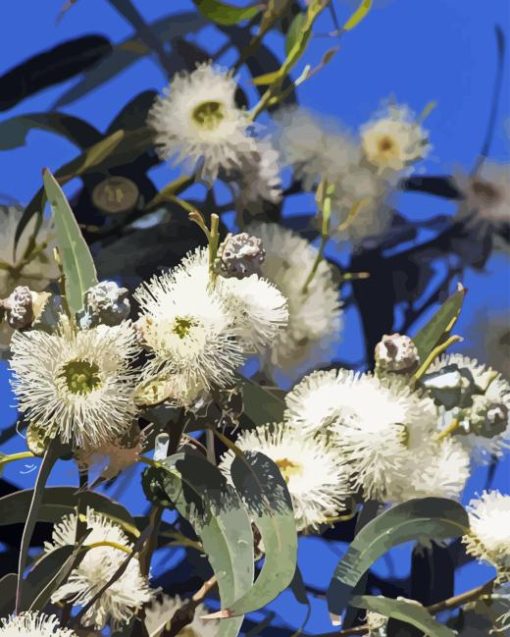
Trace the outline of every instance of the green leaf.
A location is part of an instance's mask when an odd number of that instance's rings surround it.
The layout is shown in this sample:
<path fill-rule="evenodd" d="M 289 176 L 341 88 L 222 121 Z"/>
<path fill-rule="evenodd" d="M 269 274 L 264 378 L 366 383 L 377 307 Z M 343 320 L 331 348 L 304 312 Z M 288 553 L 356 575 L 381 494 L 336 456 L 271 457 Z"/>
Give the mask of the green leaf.
<path fill-rule="evenodd" d="M 222 607 L 227 608 L 246 593 L 252 586 L 254 574 L 253 536 L 249 517 L 235 490 L 228 485 L 225 478 L 218 469 L 201 456 L 183 453 L 177 453 L 163 461 L 161 465 L 164 469 L 162 481 L 166 493 L 181 515 L 190 521 L 196 533 L 200 536 L 204 550 L 217 577 Z M 218 635 L 222 637 L 235 637 L 240 629 L 242 618 L 233 618 L 221 622 Z"/>
<path fill-rule="evenodd" d="M 418 351 L 422 363 L 436 346 L 448 337 L 453 327 L 457 320 L 461 310 L 466 292 L 465 288 L 460 285 L 458 289 L 452 296 L 450 296 L 423 328 L 420 329 L 413 339 Z"/>
<path fill-rule="evenodd" d="M 468 517 L 463 507 L 455 501 L 443 498 L 425 498 L 411 500 L 390 508 L 363 527 L 354 539 L 336 568 L 327 593 L 329 612 L 339 615 L 347 605 L 352 589 L 375 561 L 393 547 L 407 541 L 423 539 L 442 539 L 464 535 L 469 527 Z"/>
<path fill-rule="evenodd" d="M 0 150 L 8 150 L 22 146 L 26 143 L 27 134 L 34 129 L 38 129 L 48 131 L 64 137 L 80 148 L 86 148 L 101 140 L 101 135 L 97 129 L 80 118 L 62 113 L 54 112 L 50 113 L 35 113 L 14 117 L 0 122 Z"/>
<path fill-rule="evenodd" d="M 97 276 L 95 266 L 90 252 L 66 197 L 57 181 L 50 171 L 46 169 L 43 176 L 45 191 L 53 212 L 58 246 L 65 278 L 65 288 L 66 300 L 69 308 L 74 314 L 83 309 L 85 292 L 91 287 L 97 284 Z"/>
<path fill-rule="evenodd" d="M 244 412 L 251 422 L 256 426 L 273 422 L 282 422 L 285 409 L 285 404 L 283 400 L 253 381 L 240 375 L 237 375 L 238 385 L 242 391 L 244 406 Z"/>
<path fill-rule="evenodd" d="M 232 480 L 251 518 L 260 532 L 265 552 L 264 564 L 260 573 L 250 590 L 228 607 L 226 616 L 245 614 L 263 607 L 271 601 L 292 582 L 296 570 L 297 554 L 297 535 L 291 500 L 286 484 L 276 464 L 262 453 L 247 451 L 235 458 L 231 467 Z"/>
<path fill-rule="evenodd" d="M 55 523 L 60 521 L 64 515 L 75 512 L 77 501 L 76 487 L 47 487 L 44 491 L 37 520 L 41 522 Z M 80 497 L 85 507 L 90 507 L 107 515 L 110 519 L 123 527 L 126 531 L 135 535 L 139 535 L 134 520 L 125 508 L 102 494 L 86 490 Z M 0 498 L 0 526 L 25 523 L 32 498 L 33 490 L 22 490 Z"/>
<path fill-rule="evenodd" d="M 285 50 L 287 57 L 295 45 L 299 36 L 305 27 L 306 21 L 306 12 L 298 12 L 295 16 L 290 25 L 289 29 L 287 33 L 285 44 Z"/>
<path fill-rule="evenodd" d="M 372 0 L 362 0 L 362 1 L 354 13 L 350 17 L 343 27 L 343 31 L 348 31 L 356 27 L 366 16 L 370 10 L 372 6 Z"/>
<path fill-rule="evenodd" d="M 420 630 L 429 637 L 455 637 L 457 633 L 445 626 L 437 622 L 427 611 L 424 607 L 417 602 L 411 600 L 397 599 L 391 599 L 380 596 L 356 596 L 350 601 L 351 605 L 378 613 L 387 617 L 396 619 L 412 625 Z"/>
<path fill-rule="evenodd" d="M 207 18 L 212 21 L 223 26 L 232 26 L 244 20 L 248 20 L 252 18 L 260 12 L 262 8 L 261 4 L 244 7 L 239 7 L 222 2 L 219 0 L 193 0 L 200 12 Z"/>
<path fill-rule="evenodd" d="M 15 596 L 17 579 L 17 573 L 9 573 L 0 579 L 0 617 L 6 617 L 14 611 Z"/>
<path fill-rule="evenodd" d="M 69 558 L 75 557 L 75 547 L 70 545 L 57 548 L 39 559 L 26 578 L 24 601 L 28 609 L 38 610 L 42 610 L 49 600 L 53 591 L 58 587 L 69 573 Z"/>

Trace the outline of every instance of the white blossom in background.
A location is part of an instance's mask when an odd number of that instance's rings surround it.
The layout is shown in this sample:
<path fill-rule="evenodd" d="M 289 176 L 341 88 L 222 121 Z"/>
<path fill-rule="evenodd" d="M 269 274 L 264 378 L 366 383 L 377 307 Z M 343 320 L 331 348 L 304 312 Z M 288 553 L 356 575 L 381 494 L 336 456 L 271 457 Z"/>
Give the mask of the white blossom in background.
<path fill-rule="evenodd" d="M 504 224 L 510 224 L 510 164 L 498 164 L 491 162 L 484 162 L 479 172 L 474 176 L 459 174 L 454 177 L 454 182 L 463 197 L 458 212 L 458 217 L 466 220 L 471 224 L 478 225 L 486 229 L 495 229 Z"/>
<path fill-rule="evenodd" d="M 84 606 L 105 586 L 125 561 L 133 549 L 128 537 L 119 526 L 111 522 L 105 515 L 88 508 L 86 515 L 86 527 L 90 532 L 84 542 L 84 546 L 90 546 L 102 542 L 108 542 L 120 546 L 94 546 L 88 550 L 76 568 L 72 570 L 66 582 L 59 587 L 52 595 L 51 600 L 54 603 L 66 600 L 77 606 Z M 100 631 L 110 619 L 114 627 L 127 623 L 143 605 L 151 601 L 154 595 L 141 571 L 137 557 L 133 556 L 129 561 L 124 572 L 106 589 L 85 614 L 82 621 L 83 625 L 92 625 Z M 53 529 L 51 542 L 45 542 L 44 551 L 46 555 L 55 549 L 64 546 L 74 546 L 76 540 L 77 522 L 76 513 L 63 518 Z"/>
<path fill-rule="evenodd" d="M 143 442 L 140 435 L 134 440 L 123 444 L 123 440 L 113 440 L 98 447 L 88 447 L 75 450 L 75 457 L 82 471 L 87 471 L 98 474 L 105 479 L 110 479 L 132 466 L 138 461 L 143 449 Z"/>
<path fill-rule="evenodd" d="M 277 224 L 257 224 L 245 229 L 251 234 L 261 238 L 266 254 L 261 270 L 263 276 L 276 286 L 287 300 L 289 316 L 288 326 L 274 343 L 265 360 L 265 365 L 270 369 L 280 368 L 288 375 L 293 377 L 319 363 L 329 361 L 334 344 L 338 342 L 342 323 L 342 313 L 338 287 L 334 280 L 331 267 L 325 260 L 321 261 L 313 279 L 305 293 L 303 288 L 316 259 L 317 249 L 297 234 Z"/>
<path fill-rule="evenodd" d="M 18 615 L 0 619 L 0 637 L 77 637 L 76 633 L 71 629 L 61 627 L 58 618 L 54 615 L 49 615 L 36 611 L 27 611 Z"/>
<path fill-rule="evenodd" d="M 53 436 L 58 435 L 63 442 L 73 441 L 79 446 L 99 446 L 130 430 L 136 411 L 133 396 L 136 379 L 131 363 L 139 351 L 134 331 L 128 322 L 115 327 L 100 326 L 87 330 L 78 330 L 63 319 L 58 331 L 52 334 L 39 330 L 15 333 L 12 339 L 10 364 L 13 374 L 12 384 L 19 408 L 29 420 L 35 422 Z"/>
<path fill-rule="evenodd" d="M 436 410 L 431 400 L 412 392 L 409 387 L 398 379 L 388 379 L 383 382 L 370 374 L 360 374 L 352 371 L 340 369 L 326 372 L 316 372 L 305 378 L 287 397 L 287 417 L 297 420 L 296 425 L 305 433 L 316 431 L 325 431 L 335 436 L 339 459 L 349 470 L 354 488 L 362 488 L 366 497 L 384 499 L 391 488 L 393 481 L 399 481 L 405 475 L 408 459 L 422 445 L 433 439 L 436 422 Z"/>
<path fill-rule="evenodd" d="M 237 208 L 241 211 L 246 210 L 255 215 L 262 210 L 264 201 L 274 204 L 280 203 L 282 196 L 282 184 L 280 170 L 280 157 L 270 138 L 265 137 L 255 140 L 256 148 L 245 156 L 239 176 L 235 195 Z"/>
<path fill-rule="evenodd" d="M 154 277 L 140 286 L 133 296 L 140 303 L 141 312 L 138 324 L 146 345 L 153 354 L 146 369 L 146 377 L 162 373 L 169 375 L 179 375 L 190 388 L 197 387 L 225 386 L 233 381 L 235 371 L 244 361 L 242 346 L 236 332 L 236 326 L 222 297 L 208 282 L 202 268 L 190 257 L 172 272 Z M 199 252 L 196 260 L 200 260 Z"/>
<path fill-rule="evenodd" d="M 466 448 L 475 462 L 482 464 L 490 463 L 493 457 L 501 457 L 506 449 L 510 449 L 510 384 L 495 370 L 461 354 L 456 353 L 443 355 L 429 367 L 428 373 L 435 373 L 449 366 L 454 366 L 466 372 L 472 378 L 472 382 L 468 381 L 465 376 L 458 381 L 459 387 L 453 386 L 459 393 L 461 403 L 450 410 L 443 409 L 439 427 L 443 429 L 449 425 L 454 417 L 459 419 L 461 426 L 457 433 L 456 437 Z"/>
<path fill-rule="evenodd" d="M 240 167 L 243 155 L 255 149 L 255 142 L 247 133 L 249 122 L 246 112 L 236 107 L 235 96 L 237 84 L 230 72 L 211 63 L 202 63 L 191 73 L 183 72 L 174 76 L 164 95 L 157 98 L 148 116 L 148 123 L 155 132 L 155 143 L 161 158 L 166 159 L 173 157 L 177 163 L 186 162 L 199 169 L 200 177 L 209 182 L 213 182 L 221 169 L 229 171 Z"/>
<path fill-rule="evenodd" d="M 510 495 L 505 495 L 498 491 L 484 491 L 480 497 L 471 500 L 467 508 L 469 516 L 470 530 L 463 538 L 467 552 L 481 560 L 489 563 L 497 568 L 499 581 L 506 581 L 510 579 L 510 536 L 508 531 L 510 527 Z"/>
<path fill-rule="evenodd" d="M 389 104 L 385 112 L 363 125 L 360 130 L 362 148 L 367 161 L 380 171 L 401 171 L 414 162 L 425 157 L 430 150 L 428 135 L 409 108 L 405 105 Z"/>
<path fill-rule="evenodd" d="M 146 608 L 145 615 L 145 622 L 148 632 L 151 637 L 159 637 L 163 631 L 164 626 L 170 621 L 177 610 L 183 605 L 184 601 L 179 596 L 171 597 L 167 595 L 163 595 L 162 599 L 154 602 Z M 217 637 L 219 622 L 212 620 L 202 620 L 201 617 L 208 614 L 208 611 L 203 604 L 199 604 L 195 609 L 193 621 L 176 634 L 182 637 Z"/>
<path fill-rule="evenodd" d="M 499 372 L 510 383 L 510 307 L 503 309 L 495 309 L 484 307 L 477 314 L 469 329 L 469 350 L 467 346 L 468 341 L 467 337 L 463 345 L 466 353 Z M 509 262 L 506 267 L 510 266 Z"/>
<path fill-rule="evenodd" d="M 414 452 L 408 454 L 406 465 L 401 479 L 393 479 L 387 496 L 389 500 L 398 502 L 415 498 L 434 497 L 441 497 L 459 500 L 470 475 L 470 458 L 469 454 L 462 444 L 455 439 L 450 438 L 438 443 L 430 442 L 423 445 Z"/>
<path fill-rule="evenodd" d="M 291 497 L 298 530 L 313 529 L 324 523 L 344 509 L 350 495 L 347 473 L 338 461 L 338 450 L 324 438 L 306 438 L 300 430 L 291 423 L 285 422 L 277 425 L 260 426 L 255 429 L 243 431 L 237 439 L 236 444 L 241 450 L 259 452 L 269 457 L 279 468 L 286 482 Z M 220 468 L 228 478 L 230 474 L 230 468 L 236 454 L 229 450 L 223 457 Z"/>

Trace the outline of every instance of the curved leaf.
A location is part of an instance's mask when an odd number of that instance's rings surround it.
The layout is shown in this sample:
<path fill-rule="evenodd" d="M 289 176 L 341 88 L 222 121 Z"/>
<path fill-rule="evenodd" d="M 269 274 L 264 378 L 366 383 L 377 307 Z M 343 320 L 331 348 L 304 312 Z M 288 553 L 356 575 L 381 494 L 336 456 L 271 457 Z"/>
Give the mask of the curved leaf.
<path fill-rule="evenodd" d="M 262 4 L 255 5 L 251 5 L 244 7 L 235 6 L 216 0 L 193 0 L 202 14 L 211 21 L 224 26 L 230 26 L 238 23 L 244 20 L 248 20 L 252 18 L 260 12 L 262 8 Z"/>
<path fill-rule="evenodd" d="M 97 129 L 80 118 L 62 113 L 54 112 L 50 113 L 34 113 L 11 118 L 0 123 L 0 150 L 9 150 L 25 144 L 27 135 L 33 129 L 45 130 L 65 137 L 80 148 L 86 148 L 100 141 L 102 136 Z"/>
<path fill-rule="evenodd" d="M 252 586 L 254 573 L 253 537 L 249 518 L 235 490 L 229 486 L 220 471 L 201 456 L 184 453 L 177 453 L 160 464 L 166 469 L 162 479 L 166 493 L 182 516 L 189 520 L 195 531 L 201 538 L 204 550 L 217 577 L 222 606 L 227 608 L 237 599 L 241 598 Z M 233 637 L 238 634 L 243 618 L 233 618 L 220 623 L 218 635 L 222 637 Z"/>
<path fill-rule="evenodd" d="M 12 69 L 0 77 L 0 111 L 8 110 L 24 99 L 48 87 L 66 80 L 82 72 L 110 53 L 112 49 L 110 42 L 105 37 L 97 35 L 88 35 L 71 40 L 30 58 Z"/>
<path fill-rule="evenodd" d="M 272 422 L 281 422 L 285 409 L 285 404 L 283 400 L 255 382 L 243 376 L 237 375 L 237 380 L 243 396 L 244 412 L 246 416 L 250 419 L 255 426 Z"/>
<path fill-rule="evenodd" d="M 295 16 L 291 23 L 288 31 L 286 37 L 285 45 L 285 49 L 286 55 L 288 55 L 296 43 L 300 33 L 304 29 L 306 21 L 306 12 L 298 12 Z"/>
<path fill-rule="evenodd" d="M 89 288 L 97 284 L 97 278 L 95 266 L 90 252 L 66 197 L 57 181 L 47 168 L 43 176 L 45 191 L 53 212 L 57 241 L 65 277 L 65 292 L 67 305 L 72 312 L 77 313 L 83 309 L 85 294 Z"/>
<path fill-rule="evenodd" d="M 413 338 L 421 360 L 423 362 L 439 343 L 448 337 L 453 327 L 459 316 L 463 303 L 466 292 L 465 288 L 460 285 L 458 289 L 453 295 L 449 297 L 434 315 L 418 332 Z"/>
<path fill-rule="evenodd" d="M 252 588 L 228 607 L 227 616 L 245 614 L 261 608 L 271 601 L 291 583 L 296 572 L 297 554 L 297 535 L 291 500 L 286 484 L 277 465 L 266 456 L 260 453 L 247 451 L 235 458 L 231 467 L 232 480 L 261 536 L 265 558 L 263 567 Z"/>
<path fill-rule="evenodd" d="M 52 523 L 60 521 L 63 516 L 75 511 L 77 502 L 77 487 L 47 487 L 44 491 L 38 515 L 38 521 Z M 122 505 L 97 492 L 87 491 L 79 495 L 83 504 L 103 513 L 122 526 L 125 530 L 139 536 L 134 519 Z M 22 490 L 0 498 L 0 526 L 25 523 L 32 498 L 33 490 Z"/>
<path fill-rule="evenodd" d="M 14 611 L 15 596 L 17 579 L 17 573 L 9 573 L 0 579 L 0 617 L 4 617 L 7 616 Z"/>
<path fill-rule="evenodd" d="M 413 600 L 397 599 L 391 599 L 380 596 L 356 596 L 350 601 L 351 605 L 378 613 L 390 618 L 394 618 L 414 626 L 430 637 L 455 637 L 457 633 L 453 631 L 449 628 L 437 622 L 427 611 L 423 606 Z"/>
<path fill-rule="evenodd" d="M 463 507 L 455 501 L 443 498 L 422 498 L 408 501 L 392 507 L 367 524 L 356 536 L 336 568 L 327 593 L 328 606 L 331 613 L 340 614 L 346 607 L 352 590 L 362 576 L 378 558 L 385 554 L 388 550 L 404 542 L 425 538 L 440 539 L 462 536 L 469 528 L 468 516 Z"/>
<path fill-rule="evenodd" d="M 356 27 L 366 16 L 370 10 L 372 6 L 372 0 L 362 0 L 360 4 L 354 13 L 350 17 L 347 22 L 343 25 L 342 29 L 345 31 L 348 31 Z"/>

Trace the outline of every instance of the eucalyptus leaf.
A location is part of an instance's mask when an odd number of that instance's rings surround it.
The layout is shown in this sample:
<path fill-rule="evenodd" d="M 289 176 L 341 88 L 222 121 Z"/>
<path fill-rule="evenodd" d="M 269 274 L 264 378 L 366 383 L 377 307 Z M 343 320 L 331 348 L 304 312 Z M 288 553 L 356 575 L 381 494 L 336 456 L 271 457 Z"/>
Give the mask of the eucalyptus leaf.
<path fill-rule="evenodd" d="M 373 4 L 372 0 L 362 0 L 359 5 L 355 12 L 354 12 L 343 26 L 343 31 L 348 31 L 356 27 L 366 16 L 370 10 Z"/>
<path fill-rule="evenodd" d="M 182 516 L 190 522 L 201 539 L 204 550 L 217 577 L 222 607 L 229 608 L 236 600 L 241 598 L 252 586 L 254 574 L 253 536 L 249 517 L 235 490 L 230 486 L 218 469 L 201 456 L 188 453 L 177 453 L 160 463 L 164 471 L 162 481 L 166 494 Z M 243 618 L 233 618 L 221 622 L 218 635 L 222 637 L 234 637 L 238 634 Z"/>
<path fill-rule="evenodd" d="M 262 10 L 262 4 L 249 5 L 245 7 L 236 6 L 216 0 L 193 0 L 200 12 L 208 19 L 220 25 L 229 26 L 236 24 L 244 20 L 248 20 L 256 16 Z"/>
<path fill-rule="evenodd" d="M 59 586 L 59 575 L 64 577 L 70 573 L 65 567 L 67 561 L 74 553 L 74 547 L 70 545 L 59 547 L 39 559 L 26 577 L 24 598 L 27 608 L 37 610 L 42 610 L 51 597 L 51 593 Z"/>
<path fill-rule="evenodd" d="M 0 150 L 9 150 L 25 145 L 28 132 L 36 129 L 43 130 L 57 134 L 64 137 L 81 149 L 89 147 L 101 140 L 101 134 L 96 128 L 80 118 L 62 113 L 54 112 L 50 113 L 35 113 L 14 117 L 0 122 Z"/>
<path fill-rule="evenodd" d="M 306 12 L 298 12 L 295 16 L 290 25 L 289 29 L 287 33 L 285 44 L 285 49 L 286 55 L 288 55 L 296 43 L 298 38 L 300 34 L 303 29 L 306 22 Z"/>
<path fill-rule="evenodd" d="M 452 295 L 445 302 L 428 322 L 418 332 L 413 338 L 421 360 L 423 362 L 436 346 L 448 337 L 459 316 L 463 303 L 466 291 L 460 284 L 458 290 Z"/>
<path fill-rule="evenodd" d="M 356 596 L 349 602 L 354 606 L 378 613 L 387 617 L 396 619 L 412 625 L 419 629 L 429 637 L 456 637 L 456 632 L 436 621 L 421 604 L 412 600 L 400 599 L 391 599 L 380 596 Z"/>
<path fill-rule="evenodd" d="M 8 573 L 0 579 L 0 617 L 4 617 L 7 616 L 14 611 L 15 594 L 16 588 L 17 577 L 16 573 Z"/>
<path fill-rule="evenodd" d="M 354 539 L 336 568 L 327 592 L 328 606 L 331 613 L 339 615 L 346 607 L 353 588 L 374 562 L 392 548 L 407 541 L 426 539 L 444 539 L 464 535 L 469 527 L 468 516 L 463 507 L 455 501 L 444 498 L 425 498 L 411 500 L 390 508 L 363 527 Z"/>
<path fill-rule="evenodd" d="M 271 601 L 291 583 L 296 572 L 297 554 L 297 535 L 291 499 L 286 484 L 277 465 L 264 454 L 247 451 L 242 455 L 236 456 L 231 466 L 231 475 L 235 486 L 250 516 L 260 533 L 264 548 L 264 565 L 252 588 L 228 607 L 229 615 L 246 614 L 263 607 Z"/>
<path fill-rule="evenodd" d="M 64 280 L 67 305 L 72 312 L 77 313 L 83 309 L 85 293 L 90 288 L 97 284 L 97 278 L 96 271 L 92 257 L 73 213 L 63 191 L 55 178 L 49 170 L 45 170 L 43 178 L 46 195 L 52 208 L 59 251 L 64 273 Z"/>
<path fill-rule="evenodd" d="M 238 375 L 238 383 L 243 396 L 245 414 L 255 426 L 272 422 L 281 422 L 285 409 L 285 404 L 283 400 L 255 382 L 245 377 Z"/>

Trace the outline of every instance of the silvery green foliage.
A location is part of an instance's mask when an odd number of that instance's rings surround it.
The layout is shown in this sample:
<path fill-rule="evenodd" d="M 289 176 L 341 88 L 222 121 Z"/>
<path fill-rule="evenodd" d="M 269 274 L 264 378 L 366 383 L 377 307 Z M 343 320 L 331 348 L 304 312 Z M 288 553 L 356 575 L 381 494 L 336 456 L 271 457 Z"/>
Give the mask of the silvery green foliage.
<path fill-rule="evenodd" d="M 137 34 L 115 45 L 105 36 L 81 36 L 25 61 L 0 78 L 1 103 L 9 109 L 28 95 L 80 75 L 58 101 L 58 110 L 9 117 L 0 123 L 0 151 L 21 147 L 31 129 L 62 135 L 77 148 L 76 156 L 53 173 L 46 169 L 27 206 L 0 206 L 0 350 L 6 358 L 20 418 L 14 427 L 0 430 L 0 470 L 34 472 L 33 489 L 17 490 L 9 481 L 0 484 L 0 546 L 4 547 L 0 577 L 0 637 L 150 634 L 234 637 L 241 633 L 290 635 L 303 628 L 286 616 L 287 630 L 273 624 L 267 608 L 286 588 L 307 609 L 349 629 L 357 609 L 365 615 L 363 630 L 374 637 L 386 637 L 406 623 L 421 633 L 446 637 L 508 629 L 510 496 L 488 486 L 479 496 L 467 492 L 474 463 L 494 463 L 510 449 L 510 385 L 503 355 L 508 321 L 488 328 L 480 361 L 450 352 L 461 339 L 453 332 L 467 293 L 459 282 L 468 269 L 483 269 L 492 252 L 509 243 L 507 167 L 482 163 L 470 176 L 428 176 L 420 163 L 432 150 L 437 119 L 427 119 L 433 105 L 407 105 L 383 97 L 370 119 L 351 131 L 336 118 L 327 118 L 301 105 L 301 89 L 335 54 L 327 49 L 318 67 L 306 48 L 331 17 L 345 38 L 364 37 L 354 28 L 364 19 L 378 20 L 368 1 L 356 2 L 341 25 L 333 1 L 230 4 L 221 0 L 195 0 L 195 11 L 165 16 L 151 25 L 128 0 L 110 2 Z M 104 130 L 60 110 L 150 54 L 168 77 L 157 89 L 134 94 Z M 422 225 L 397 208 L 400 190 L 417 191 L 460 202 L 454 215 L 433 217 L 424 223 L 430 236 L 422 242 Z M 408 585 L 391 577 L 373 579 L 372 564 L 403 542 L 416 543 Z M 495 568 L 495 577 L 460 598 L 453 598 L 454 568 L 474 559 Z M 300 568 L 301 552 L 331 541 L 346 545 L 340 560 L 331 549 L 312 554 L 318 570 L 333 574 L 320 596 Z M 54 486 L 53 468 L 62 462 L 67 476 L 80 476 L 79 486 Z M 354 366 L 342 361 L 344 344 L 354 338 L 364 352 Z M 24 437 L 15 454 L 2 446 L 19 432 Z M 209 35 L 219 28 L 224 46 L 212 51 Z M 78 176 L 81 185 L 68 201 L 66 184 Z M 22 539 L 12 546 L 12 525 L 23 525 Z M 69 2 L 61 12 L 86 10 L 86 3 Z M 170 182 L 155 186 L 153 167 Z M 52 524 L 50 540 L 42 535 L 41 522 Z M 122 184 L 136 195 L 126 204 Z M 139 514 L 140 486 L 146 499 Z M 302 194 L 299 213 L 292 198 Z M 284 53 L 274 45 L 285 37 Z"/>

